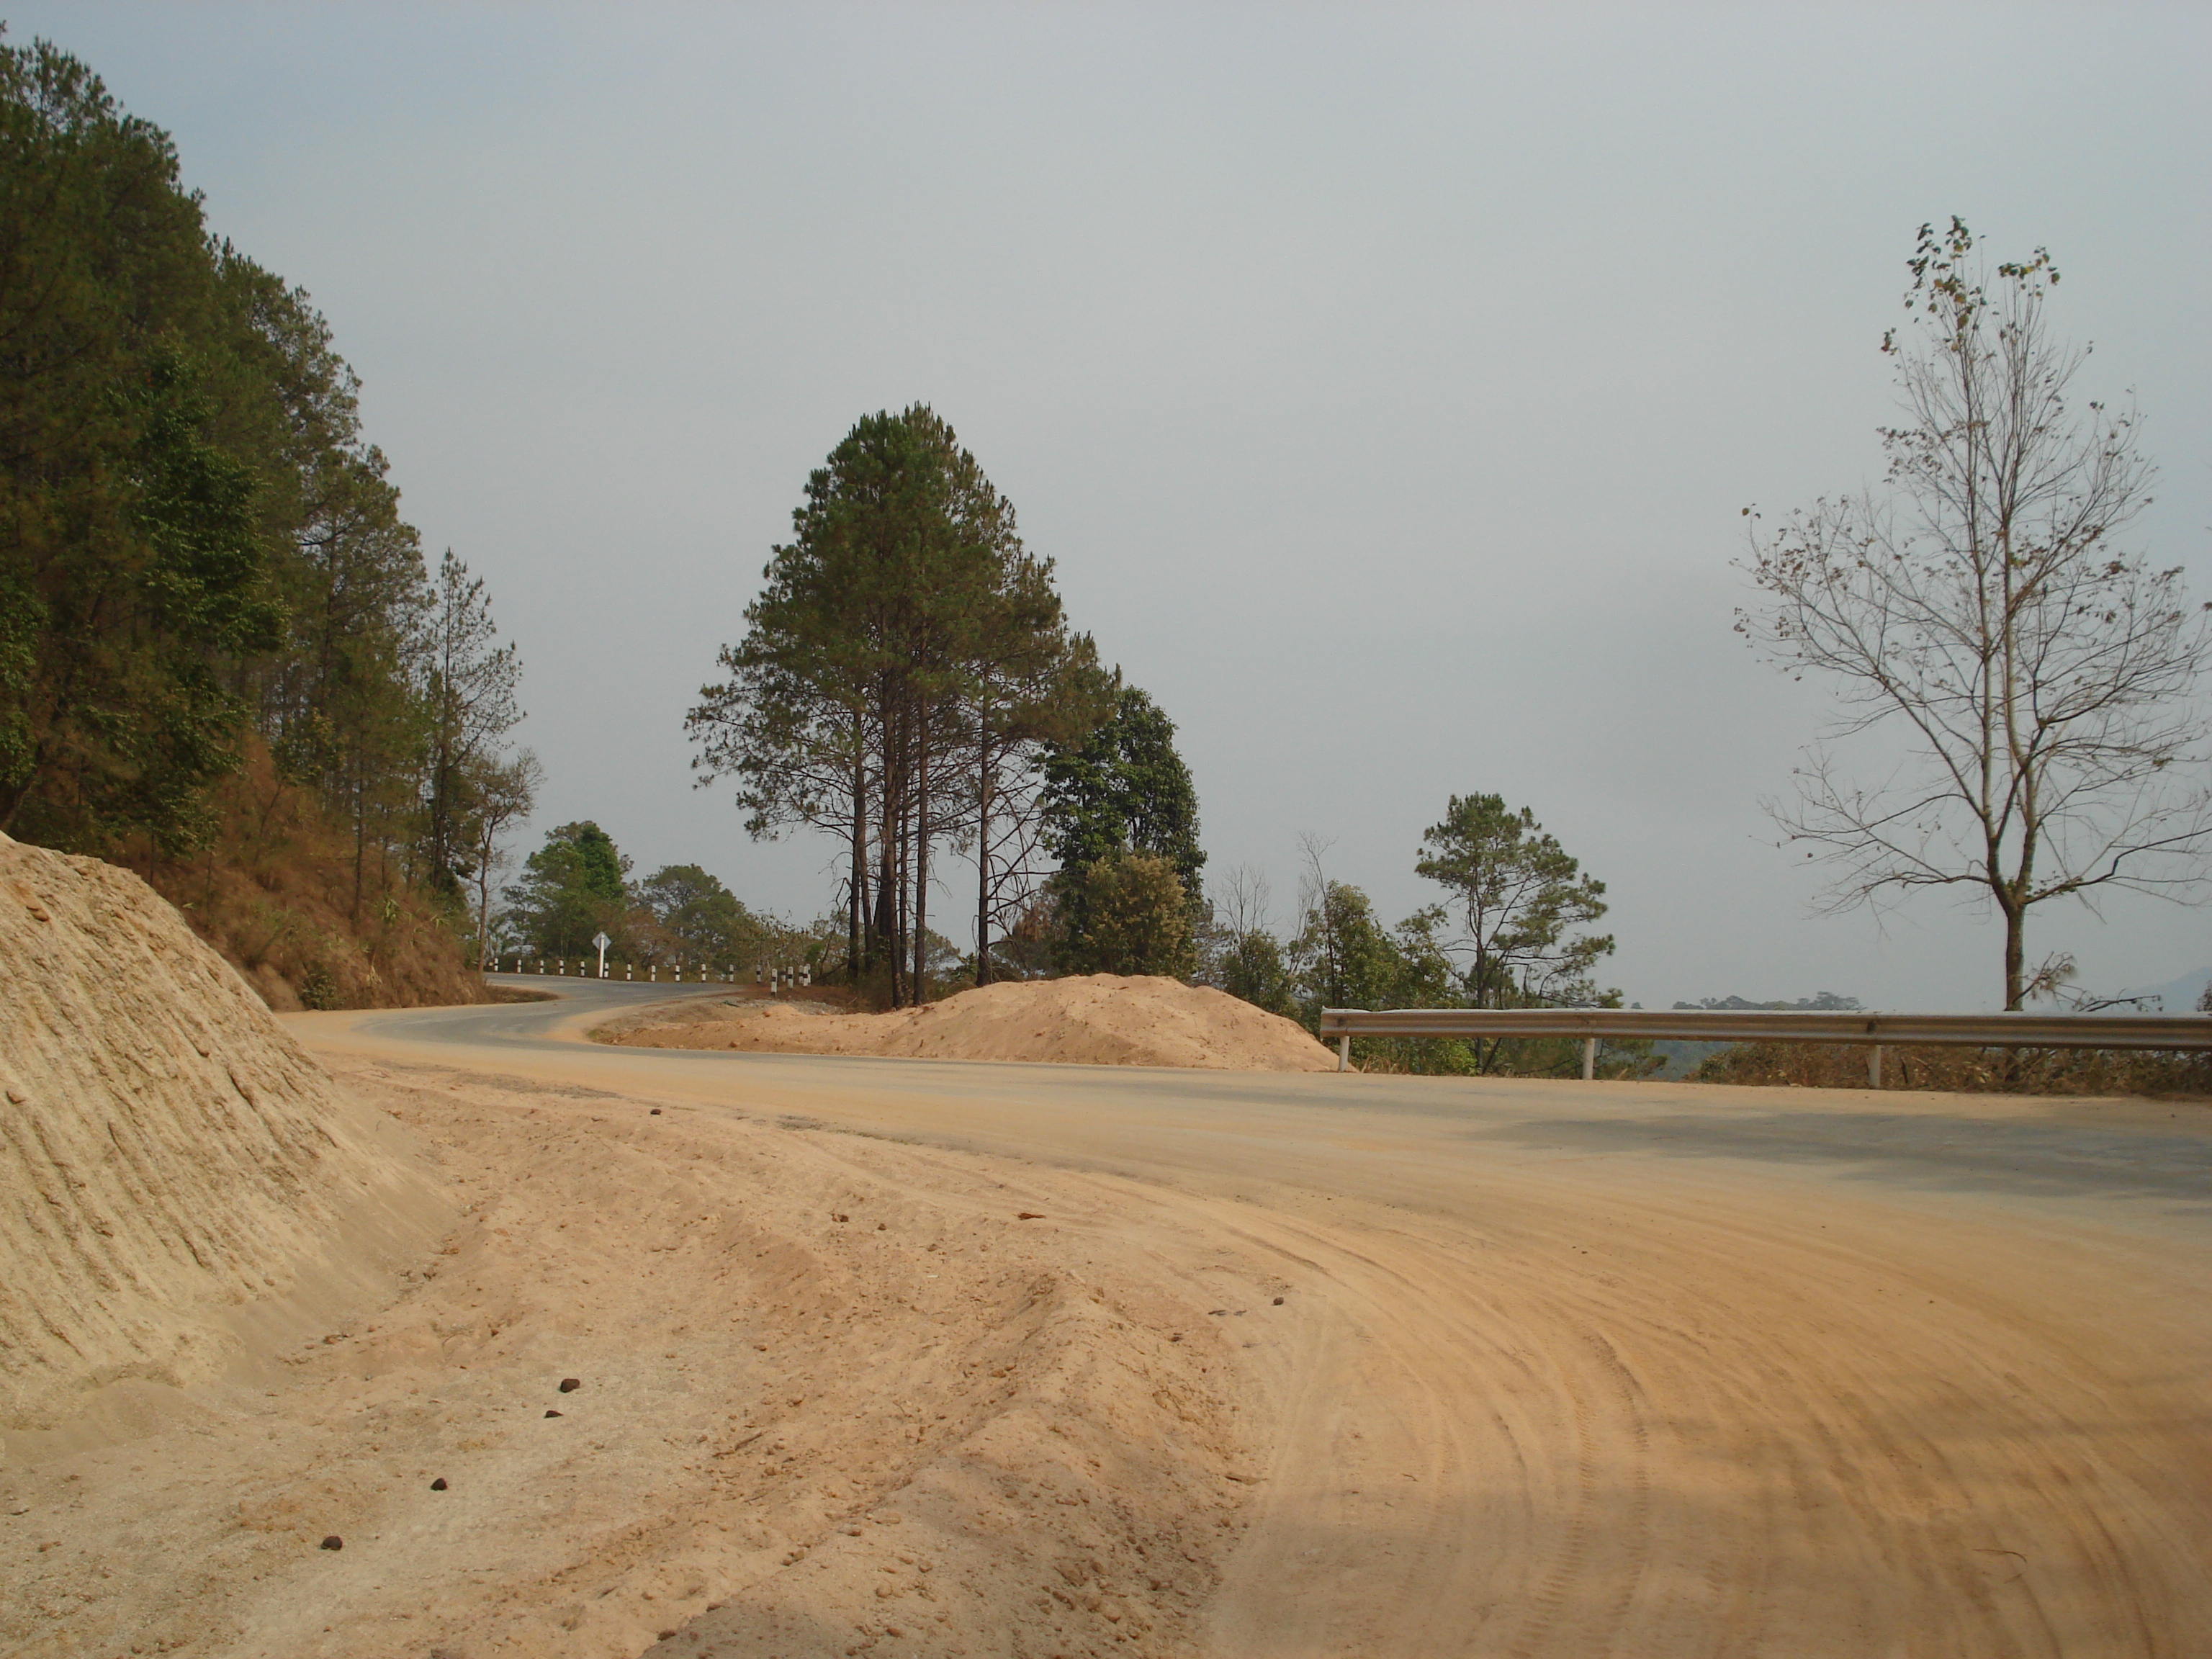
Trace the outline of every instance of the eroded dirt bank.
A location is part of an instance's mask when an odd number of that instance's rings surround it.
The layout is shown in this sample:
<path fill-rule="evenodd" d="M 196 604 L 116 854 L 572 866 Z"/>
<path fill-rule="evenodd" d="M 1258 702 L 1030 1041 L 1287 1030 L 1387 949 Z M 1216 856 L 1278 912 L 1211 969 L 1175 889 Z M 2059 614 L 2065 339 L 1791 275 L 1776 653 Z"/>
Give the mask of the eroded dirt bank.
<path fill-rule="evenodd" d="M 137 877 L 102 861 L 22 845 L 0 834 L 0 1430 L 44 1431 L 96 1407 L 98 1390 L 126 1379 L 176 1387 L 212 1378 L 267 1345 L 383 1297 L 386 1273 L 450 1221 L 450 1198 L 392 1121 L 338 1092 L 239 975 Z"/>
<path fill-rule="evenodd" d="M 1200 1244 L 1131 1185 L 694 1109 L 592 1091 L 354 1064 L 344 1079 L 431 1146 L 466 1210 L 451 1238 L 392 1284 L 398 1298 L 357 1326 L 321 1334 L 257 1378 L 190 1390 L 127 1384 L 96 1434 L 15 1437 L 0 1480 L 0 1650 L 11 1655 L 635 1655 L 670 1631 L 725 1655 L 1187 1653 L 1233 1540 L 1253 1470 L 1227 1328 L 1286 1316 L 1255 1264 Z"/>

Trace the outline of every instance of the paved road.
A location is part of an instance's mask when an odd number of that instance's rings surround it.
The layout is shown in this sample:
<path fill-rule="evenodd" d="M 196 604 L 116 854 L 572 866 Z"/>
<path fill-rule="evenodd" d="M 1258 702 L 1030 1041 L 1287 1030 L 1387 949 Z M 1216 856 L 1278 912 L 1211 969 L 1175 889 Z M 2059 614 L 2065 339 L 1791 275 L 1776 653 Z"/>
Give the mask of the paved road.
<path fill-rule="evenodd" d="M 582 1029 L 672 988 L 563 981 L 561 1002 L 293 1018 L 304 1041 L 398 1066 L 461 1066 L 1133 1177 L 1186 1195 L 1190 1223 L 1275 1256 L 1328 1311 L 1310 1341 L 1252 1357 L 1272 1413 L 1274 1462 L 1216 1612 L 1220 1653 L 2175 1655 L 2201 1651 L 2212 1620 L 2212 1110 L 2200 1106 L 1531 1081 L 1267 1075 L 654 1051 L 586 1044 Z"/>
<path fill-rule="evenodd" d="M 2212 1243 L 2212 1108 L 2186 1103 L 1998 1100 L 1889 1092 L 1702 1089 L 1690 1085 L 1377 1078 L 629 1049 L 584 1043 L 582 1032 L 612 1016 L 679 995 L 719 995 L 729 987 L 676 988 L 504 975 L 493 983 L 555 995 L 548 1001 L 307 1017 L 316 1039 L 354 1050 L 602 1079 L 605 1085 L 735 1103 L 806 1104 L 853 1127 L 885 1128 L 1023 1155 L 1202 1164 L 1227 1153 L 1232 1168 L 1262 1174 L 1269 1150 L 1233 1135 L 1226 1148 L 1215 1145 L 1224 1120 L 1241 1129 L 1255 1109 L 1281 1113 L 1286 1147 L 1385 1123 L 1433 1156 L 1486 1143 L 1577 1156 L 1659 1154 L 1675 1160 L 1750 1163 L 1909 1194 L 2073 1200 L 2077 1218 Z M 1173 1133 L 1171 1146 L 1129 1137 L 1124 1117 Z M 1025 1115 L 1010 1125 L 1002 1109 L 1018 1103 Z"/>

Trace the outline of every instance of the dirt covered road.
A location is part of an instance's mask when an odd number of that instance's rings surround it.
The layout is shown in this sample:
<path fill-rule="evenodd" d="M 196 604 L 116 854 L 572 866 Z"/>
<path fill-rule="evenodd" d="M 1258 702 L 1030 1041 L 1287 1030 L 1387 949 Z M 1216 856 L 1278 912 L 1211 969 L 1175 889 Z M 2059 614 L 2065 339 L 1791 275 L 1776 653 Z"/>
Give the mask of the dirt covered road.
<path fill-rule="evenodd" d="M 567 1005 L 294 1018 L 294 1033 L 431 1146 L 467 1212 L 446 1250 L 384 1307 L 257 1385 L 147 1401 L 145 1433 L 9 1465 L 3 1583 L 56 1612 L 8 1628 L 16 1653 L 631 1654 L 656 1641 L 672 1655 L 1190 1653 L 1225 1656 L 2188 1655 L 2211 1626 L 2212 1120 L 2194 1106 L 659 1053 L 575 1041 L 622 999 L 611 986 Z"/>

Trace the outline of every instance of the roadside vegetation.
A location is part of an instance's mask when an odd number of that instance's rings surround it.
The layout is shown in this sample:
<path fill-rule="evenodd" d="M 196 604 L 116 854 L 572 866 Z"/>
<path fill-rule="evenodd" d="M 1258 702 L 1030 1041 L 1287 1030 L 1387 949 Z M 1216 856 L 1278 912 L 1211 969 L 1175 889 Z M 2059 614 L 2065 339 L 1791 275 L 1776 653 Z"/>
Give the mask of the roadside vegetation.
<path fill-rule="evenodd" d="M 17 839 L 118 860 L 145 874 L 279 1006 L 462 1000 L 476 993 L 468 887 L 482 866 L 487 828 L 526 811 L 535 767 L 509 750 L 519 664 L 514 646 L 499 642 L 485 586 L 450 550 L 432 564 L 404 517 L 386 459 L 360 428 L 356 381 L 309 297 L 212 232 L 164 131 L 120 108 L 87 65 L 46 44 L 0 44 L 0 828 Z"/>
<path fill-rule="evenodd" d="M 1527 807 L 1478 790 L 1447 796 L 1413 865 L 1434 901 L 1391 922 L 1310 837 L 1288 927 L 1279 932 L 1267 876 L 1243 866 L 1208 878 L 1197 791 L 1168 710 L 1100 656 L 980 461 L 927 404 L 860 417 L 801 485 L 790 530 L 685 719 L 697 783 L 728 789 L 751 836 L 827 836 L 838 873 L 810 921 L 756 909 L 697 862 L 638 873 L 598 822 L 561 823 L 517 866 L 507 848 L 543 793 L 543 769 L 514 742 L 521 664 L 482 581 L 452 549 L 429 558 L 358 415 L 358 384 L 308 295 L 213 233 L 165 132 L 119 107 L 86 65 L 46 44 L 0 44 L 0 830 L 137 868 L 281 1008 L 471 999 L 491 957 L 611 960 L 629 969 L 799 970 L 865 1006 L 907 1007 L 995 981 L 1082 974 L 1158 975 L 1215 987 L 1316 1029 L 1322 1008 L 1614 1006 L 1606 888 Z M 2039 907 L 2119 889 L 2194 900 L 2212 854 L 2211 746 L 2197 697 L 2212 629 L 2181 578 L 2124 542 L 2154 482 L 2135 411 L 2075 392 L 2087 356 L 2048 326 L 2059 273 L 2046 252 L 1988 268 L 1958 219 L 1923 229 L 1908 267 L 1907 326 L 1884 337 L 1901 402 L 1881 483 L 1765 524 L 1751 508 L 1743 636 L 1779 671 L 1835 684 L 1839 714 L 1770 810 L 1787 840 L 1830 872 L 1825 907 L 1879 908 L 1934 890 L 2001 919 L 2002 1003 L 2093 1006 L 2063 952 L 2031 958 L 2026 934 Z M 1899 1050 L 1890 1073 L 1903 1086 L 2183 1086 L 2192 1064 Z M 1813 1083 L 1862 1071 L 1811 1049 L 1604 1044 L 1600 1073 Z M 1370 1070 L 1572 1074 L 1577 1042 L 1360 1039 L 1354 1053 Z M 1846 764 L 1856 739 L 1887 735 L 1867 784 Z"/>

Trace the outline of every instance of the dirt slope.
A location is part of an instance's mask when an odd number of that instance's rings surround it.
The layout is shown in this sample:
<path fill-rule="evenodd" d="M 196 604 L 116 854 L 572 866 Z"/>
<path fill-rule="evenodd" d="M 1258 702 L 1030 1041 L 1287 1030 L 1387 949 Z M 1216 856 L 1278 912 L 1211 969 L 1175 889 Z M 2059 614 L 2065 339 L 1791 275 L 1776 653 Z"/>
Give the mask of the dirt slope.
<path fill-rule="evenodd" d="M 143 844 L 118 849 L 114 855 L 177 907 L 195 931 L 242 975 L 273 1010 L 451 1006 L 486 1001 L 483 976 L 466 965 L 461 941 L 424 896 L 374 860 L 357 872 L 354 842 L 306 790 L 286 784 L 259 744 L 248 740 L 244 766 L 217 786 L 210 799 L 215 836 L 204 851 L 181 860 L 164 860 Z"/>
<path fill-rule="evenodd" d="M 179 1387 L 212 1376 L 296 1324 L 377 1289 L 379 1264 L 414 1249 L 444 1224 L 443 1200 L 389 1121 L 345 1101 L 269 1013 L 259 997 L 138 878 L 95 860 L 67 856 L 0 839 L 0 1429 L 41 1429 L 83 1411 L 101 1386 L 128 1381 Z"/>
<path fill-rule="evenodd" d="M 1298 1024 L 1218 990 L 1162 977 L 1101 975 L 1040 981 L 1005 982 L 974 989 L 930 1005 L 880 1014 L 830 1014 L 804 1002 L 714 1000 L 647 1010 L 593 1033 L 603 1041 L 638 1047 L 1290 1072 L 1333 1071 L 1335 1057 Z"/>
<path fill-rule="evenodd" d="M 1136 1184 L 830 1133 L 808 1124 L 477 1074 L 356 1065 L 349 1079 L 437 1146 L 467 1205 L 451 1237 L 368 1316 L 304 1345 L 265 1386 L 180 1395 L 134 1440 L 0 1470 L 0 1656 L 102 1659 L 129 1652 L 248 1657 L 628 1659 L 675 1631 L 666 1651 L 729 1659 L 823 1659 L 854 1652 L 934 1659 L 1191 1653 L 1257 1474 L 1231 1361 L 1260 1326 L 1283 1323 L 1282 1281 L 1184 1230 Z"/>

